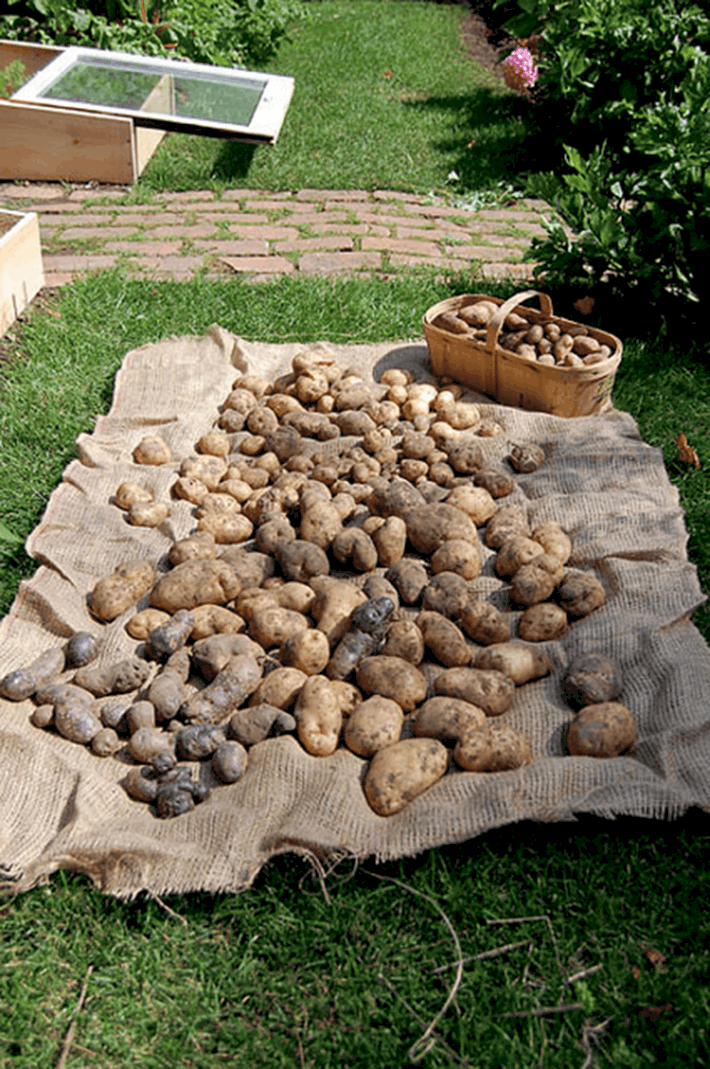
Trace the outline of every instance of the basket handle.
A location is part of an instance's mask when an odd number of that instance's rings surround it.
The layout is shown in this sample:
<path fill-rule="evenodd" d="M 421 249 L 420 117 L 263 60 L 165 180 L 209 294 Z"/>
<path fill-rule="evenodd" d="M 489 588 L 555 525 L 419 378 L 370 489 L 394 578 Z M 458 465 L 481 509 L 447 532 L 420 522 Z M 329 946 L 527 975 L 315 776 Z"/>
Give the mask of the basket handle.
<path fill-rule="evenodd" d="M 487 328 L 486 347 L 490 353 L 494 353 L 501 327 L 505 319 L 515 306 L 533 297 L 539 297 L 542 314 L 549 316 L 553 314 L 552 302 L 548 295 L 535 290 L 530 290 L 515 294 L 499 306 L 489 321 Z"/>

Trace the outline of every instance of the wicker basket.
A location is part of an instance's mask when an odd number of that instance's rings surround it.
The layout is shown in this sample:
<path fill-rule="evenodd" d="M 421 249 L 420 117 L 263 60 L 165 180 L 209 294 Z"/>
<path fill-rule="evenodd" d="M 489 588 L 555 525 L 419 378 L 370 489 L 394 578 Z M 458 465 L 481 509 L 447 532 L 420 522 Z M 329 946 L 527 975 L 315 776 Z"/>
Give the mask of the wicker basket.
<path fill-rule="evenodd" d="M 530 290 L 517 294 L 505 301 L 486 295 L 463 295 L 450 298 L 431 307 L 423 316 L 423 328 L 428 347 L 432 371 L 438 376 L 447 376 L 464 385 L 490 396 L 500 403 L 532 411 L 539 411 L 563 417 L 598 415 L 612 407 L 610 396 L 622 355 L 622 343 L 616 336 L 594 328 L 588 328 L 588 334 L 611 349 L 611 356 L 599 363 L 577 367 L 549 366 L 525 359 L 498 344 L 498 337 L 505 318 L 514 311 L 534 325 L 552 320 L 566 331 L 580 324 L 554 315 L 549 295 Z M 444 312 L 454 312 L 481 299 L 499 305 L 499 309 L 488 324 L 486 341 L 480 341 L 467 334 L 457 334 L 436 325 L 434 321 Z M 537 296 L 540 302 L 540 311 L 525 307 L 520 303 Z"/>

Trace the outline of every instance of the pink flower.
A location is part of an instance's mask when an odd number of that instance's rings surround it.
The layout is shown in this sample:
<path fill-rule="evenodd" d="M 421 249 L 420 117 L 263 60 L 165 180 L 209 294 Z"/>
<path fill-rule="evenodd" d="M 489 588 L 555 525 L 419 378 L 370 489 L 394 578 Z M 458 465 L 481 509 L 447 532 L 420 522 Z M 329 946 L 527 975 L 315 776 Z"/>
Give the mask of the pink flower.
<path fill-rule="evenodd" d="M 504 78 L 506 85 L 510 88 L 517 90 L 532 88 L 537 80 L 538 70 L 532 54 L 528 48 L 518 47 L 504 60 Z"/>

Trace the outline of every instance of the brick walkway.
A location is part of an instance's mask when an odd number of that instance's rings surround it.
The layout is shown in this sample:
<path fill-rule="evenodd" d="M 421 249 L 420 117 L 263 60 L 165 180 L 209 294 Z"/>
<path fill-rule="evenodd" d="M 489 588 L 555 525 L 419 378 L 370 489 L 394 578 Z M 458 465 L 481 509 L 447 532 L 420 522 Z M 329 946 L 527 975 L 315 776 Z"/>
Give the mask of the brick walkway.
<path fill-rule="evenodd" d="M 521 261 L 532 236 L 545 234 L 539 222 L 544 203 L 522 199 L 505 208 L 471 211 L 449 206 L 441 200 L 388 191 L 367 192 L 305 189 L 291 194 L 242 189 L 225 191 L 221 196 L 209 191 L 158 194 L 150 204 L 125 204 L 125 191 L 65 190 L 61 185 L 0 185 L 0 206 L 38 213 L 47 287 L 60 286 L 84 271 L 121 265 L 131 277 L 189 279 L 199 272 L 221 278 L 236 272 L 260 280 L 282 275 L 323 276 L 366 273 L 383 275 L 401 268 L 469 269 L 476 263 L 483 277 L 529 279 L 532 266 Z"/>

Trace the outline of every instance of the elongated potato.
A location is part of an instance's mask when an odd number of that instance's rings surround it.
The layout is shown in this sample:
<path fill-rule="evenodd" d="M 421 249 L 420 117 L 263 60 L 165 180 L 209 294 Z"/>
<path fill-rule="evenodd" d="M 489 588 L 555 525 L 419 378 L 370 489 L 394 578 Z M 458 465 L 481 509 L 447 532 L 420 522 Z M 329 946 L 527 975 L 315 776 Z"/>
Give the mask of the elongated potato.
<path fill-rule="evenodd" d="M 454 749 L 454 759 L 459 766 L 467 771 L 480 772 L 496 772 L 514 770 L 530 762 L 532 757 L 530 744 L 526 737 L 509 725 L 501 723 L 488 723 L 483 726 L 466 731 L 459 739 Z"/>
<path fill-rule="evenodd" d="M 465 632 L 478 643 L 484 645 L 508 641 L 510 637 L 510 623 L 506 615 L 489 602 L 481 599 L 476 599 L 469 602 L 462 611 L 460 617 L 461 624 Z"/>
<path fill-rule="evenodd" d="M 449 762 L 449 751 L 439 740 L 427 738 L 411 738 L 400 741 L 377 752 L 372 759 L 365 777 L 364 785 L 365 795 L 370 806 L 379 816 L 390 816 L 396 814 L 415 798 L 437 782 L 446 772 Z"/>
<path fill-rule="evenodd" d="M 500 671 L 465 667 L 447 669 L 440 673 L 434 681 L 435 694 L 461 699 L 479 707 L 489 716 L 502 715 L 509 707 L 515 694 L 515 685 L 509 677 Z"/>
<path fill-rule="evenodd" d="M 232 566 L 220 559 L 193 559 L 178 565 L 168 572 L 155 584 L 151 596 L 151 605 L 172 614 L 181 609 L 192 609 L 201 604 L 213 604 L 224 605 L 238 594 L 241 588 L 241 582 Z"/>
<path fill-rule="evenodd" d="M 467 731 L 486 724 L 486 714 L 482 709 L 468 702 L 445 696 L 437 696 L 426 701 L 418 709 L 413 719 L 413 731 L 416 736 L 436 738 L 443 742 L 457 741 Z"/>
<path fill-rule="evenodd" d="M 425 644 L 437 660 L 447 668 L 467 665 L 471 662 L 472 649 L 457 626 L 451 620 L 439 613 L 426 611 L 419 614 L 416 619 L 416 623 L 421 632 Z"/>
<path fill-rule="evenodd" d="M 92 589 L 90 597 L 90 607 L 92 614 L 102 621 L 108 622 L 118 617 L 152 589 L 157 575 L 152 564 L 144 560 L 131 560 L 117 567 L 113 573 L 97 582 Z"/>
<path fill-rule="evenodd" d="M 356 671 L 357 686 L 366 694 L 376 694 L 396 700 L 405 712 L 410 712 L 427 697 L 428 685 L 425 676 L 412 664 L 400 658 L 395 657 L 373 656 L 362 659 L 359 664 Z"/>
<path fill-rule="evenodd" d="M 22 668 L 10 672 L 0 680 L 0 696 L 13 701 L 22 701 L 57 678 L 62 672 L 65 666 L 65 650 L 61 647 L 52 647 L 41 654 L 30 664 Z"/>
<path fill-rule="evenodd" d="M 497 670 L 504 673 L 518 686 L 549 674 L 551 670 L 551 663 L 548 655 L 543 649 L 520 642 L 512 641 L 488 646 L 476 655 L 474 663 L 476 668 Z"/>
<path fill-rule="evenodd" d="M 327 756 L 333 753 L 338 745 L 342 723 L 342 716 L 338 699 L 332 691 L 329 680 L 322 675 L 308 677 L 299 694 L 294 711 L 298 737 L 307 752 L 314 756 Z"/>

